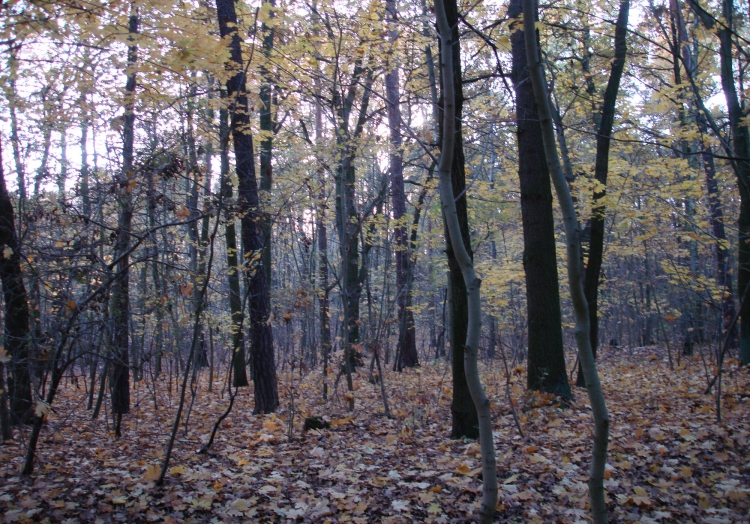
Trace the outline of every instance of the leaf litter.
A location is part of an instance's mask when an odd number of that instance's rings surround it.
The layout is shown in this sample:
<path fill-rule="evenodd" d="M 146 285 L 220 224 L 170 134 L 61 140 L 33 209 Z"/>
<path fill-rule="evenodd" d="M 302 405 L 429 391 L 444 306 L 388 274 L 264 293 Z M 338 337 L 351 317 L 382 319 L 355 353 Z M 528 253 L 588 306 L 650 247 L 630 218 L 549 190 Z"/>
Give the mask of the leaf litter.
<path fill-rule="evenodd" d="M 87 393 L 81 379 L 68 383 L 45 424 L 34 475 L 28 479 L 19 475 L 28 428 L 0 450 L 0 519 L 5 522 L 248 522 L 470 522 L 477 511 L 483 487 L 479 446 L 471 440 L 450 440 L 450 372 L 444 360 L 400 373 L 385 374 L 394 419 L 383 416 L 379 385 L 368 383 L 365 371 L 355 376 L 355 411 L 347 411 L 343 387 L 327 404 L 322 401 L 319 373 L 280 373 L 281 406 L 277 415 L 252 416 L 252 390 L 240 390 L 232 413 L 222 424 L 210 453 L 197 454 L 229 398 L 217 388 L 208 393 L 204 376 L 200 382 L 187 430 L 182 423 L 164 486 L 155 486 L 178 399 L 165 380 L 135 383 L 132 413 L 123 419 L 123 438 L 115 439 L 106 420 L 92 420 L 83 406 Z M 699 360 L 689 360 L 670 373 L 661 349 L 651 347 L 628 352 L 612 350 L 600 360 L 600 371 L 610 414 L 610 446 L 605 478 L 609 511 L 613 522 L 746 523 L 750 508 L 750 372 L 732 363 L 723 378 L 722 423 L 716 423 L 715 396 L 703 394 L 707 383 Z M 518 434 L 505 392 L 505 376 L 497 362 L 483 364 L 483 380 L 493 405 L 499 484 L 497 522 L 571 522 L 588 521 L 587 488 L 592 419 L 584 389 L 576 389 L 576 400 L 564 407 L 552 397 L 524 391 L 525 377 L 520 366 L 512 373 L 511 388 L 525 439 Z M 301 431 L 306 416 L 324 416 L 330 428 Z"/>

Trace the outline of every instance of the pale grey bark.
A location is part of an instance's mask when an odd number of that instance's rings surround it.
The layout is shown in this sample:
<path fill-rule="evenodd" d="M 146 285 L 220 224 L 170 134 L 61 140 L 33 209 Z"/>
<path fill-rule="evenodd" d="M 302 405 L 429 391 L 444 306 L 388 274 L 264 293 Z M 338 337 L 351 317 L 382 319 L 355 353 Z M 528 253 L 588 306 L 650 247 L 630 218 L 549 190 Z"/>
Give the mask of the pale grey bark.
<path fill-rule="evenodd" d="M 455 106 L 452 49 L 454 43 L 443 0 L 435 2 L 435 9 L 441 44 L 441 64 L 444 88 L 443 99 L 443 131 L 440 160 L 438 166 L 442 207 L 446 225 L 468 293 L 468 326 L 466 343 L 464 349 L 464 365 L 467 384 L 478 414 L 483 480 L 483 492 L 479 518 L 481 523 L 491 523 L 494 518 L 498 492 L 496 464 L 492 427 L 490 403 L 482 387 L 478 371 L 478 350 L 481 331 L 481 300 L 480 289 L 481 281 L 475 273 L 472 260 L 463 242 L 456 208 L 451 179 L 451 169 L 454 149 L 456 108 Z"/>
<path fill-rule="evenodd" d="M 580 230 L 572 197 L 561 166 L 555 143 L 555 135 L 547 91 L 547 86 L 537 42 L 537 35 L 535 27 L 537 6 L 534 0 L 523 0 L 524 37 L 529 70 L 538 110 L 546 159 L 552 181 L 555 188 L 562 212 L 566 236 L 568 279 L 575 313 L 575 337 L 594 419 L 594 440 L 589 482 L 589 494 L 592 516 L 596 524 L 607 523 L 607 516 L 603 483 L 608 442 L 609 419 L 594 359 L 589 336 L 590 327 L 587 303 L 583 288 Z"/>

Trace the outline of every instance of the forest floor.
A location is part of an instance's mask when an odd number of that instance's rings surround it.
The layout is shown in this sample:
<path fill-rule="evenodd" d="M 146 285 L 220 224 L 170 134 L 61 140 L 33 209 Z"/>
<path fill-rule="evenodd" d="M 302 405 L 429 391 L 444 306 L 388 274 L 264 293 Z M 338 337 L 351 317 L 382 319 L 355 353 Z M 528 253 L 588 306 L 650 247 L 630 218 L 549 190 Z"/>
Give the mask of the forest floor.
<path fill-rule="evenodd" d="M 28 479 L 18 475 L 29 429 L 0 449 L 0 519 L 7 522 L 471 522 L 481 498 L 481 474 L 478 446 L 470 440 L 450 440 L 450 369 L 444 360 L 402 373 L 385 374 L 393 420 L 384 417 L 379 387 L 368 383 L 366 369 L 355 379 L 355 411 L 347 412 L 343 378 L 337 396 L 323 404 L 319 371 L 302 376 L 282 373 L 279 387 L 283 409 L 277 415 L 252 416 L 252 389 L 241 389 L 231 415 L 224 421 L 209 454 L 198 454 L 219 414 L 227 407 L 228 397 L 219 384 L 209 393 L 204 370 L 186 430 L 183 417 L 164 486 L 155 486 L 179 397 L 166 378 L 135 384 L 132 413 L 123 419 L 123 437 L 113 438 L 111 422 L 90 419 L 83 380 L 68 385 L 47 420 L 39 445 L 35 474 Z M 664 349 L 640 348 L 634 351 L 607 349 L 600 360 L 600 372 L 611 419 L 610 450 L 605 483 L 612 522 L 748 523 L 750 512 L 750 370 L 728 363 L 722 386 L 722 422 L 717 422 L 715 395 L 705 395 L 706 373 L 698 355 L 669 370 Z M 512 371 L 510 389 L 525 438 L 521 438 L 507 400 L 502 360 L 484 366 L 484 381 L 493 404 L 499 484 L 497 522 L 574 522 L 587 520 L 587 483 L 593 421 L 584 389 L 575 389 L 576 401 L 564 408 L 550 398 L 524 392 L 525 372 L 519 367 Z M 303 420 L 310 415 L 325 416 L 331 428 L 302 432 Z"/>

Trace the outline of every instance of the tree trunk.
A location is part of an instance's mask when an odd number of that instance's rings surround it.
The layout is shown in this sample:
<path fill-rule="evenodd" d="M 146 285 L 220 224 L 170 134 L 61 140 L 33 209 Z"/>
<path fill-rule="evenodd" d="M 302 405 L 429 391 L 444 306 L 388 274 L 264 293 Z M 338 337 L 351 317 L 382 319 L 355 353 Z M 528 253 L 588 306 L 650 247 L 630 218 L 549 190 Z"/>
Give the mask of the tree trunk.
<path fill-rule="evenodd" d="M 687 0 L 691 7 L 704 26 L 710 30 L 716 29 L 720 42 L 720 68 L 722 88 L 725 96 L 728 111 L 732 142 L 730 147 L 727 140 L 723 138 L 720 131 L 700 99 L 694 82 L 693 86 L 700 108 L 715 134 L 722 140 L 738 180 L 738 187 L 740 195 L 740 213 L 738 221 L 738 290 L 740 305 L 740 361 L 742 365 L 750 365 L 750 300 L 744 299 L 750 285 L 750 159 L 750 136 L 745 120 L 745 114 L 739 100 L 737 89 L 734 83 L 733 58 L 732 48 L 733 44 L 733 19 L 734 9 L 733 0 L 722 0 L 722 13 L 723 19 L 719 27 L 715 27 L 715 18 L 705 11 L 696 0 Z"/>
<path fill-rule="evenodd" d="M 21 46 L 10 45 L 8 65 L 10 70 L 10 74 L 8 78 L 8 107 L 9 105 L 11 131 L 10 136 L 19 189 L 19 215 L 25 214 L 25 203 L 27 196 L 25 170 L 21 158 L 20 145 L 20 141 L 18 133 L 18 122 L 17 111 L 18 99 L 16 85 L 16 78 L 18 65 L 17 54 Z M 21 215 L 19 219 L 24 219 Z"/>
<path fill-rule="evenodd" d="M 247 387 L 249 383 L 247 375 L 246 364 L 244 332 L 244 315 L 242 309 L 242 302 L 240 280 L 240 267 L 238 259 L 238 249 L 234 211 L 230 208 L 226 213 L 225 236 L 227 251 L 227 276 L 229 288 L 229 303 L 232 322 L 232 349 L 233 387 Z M 231 202 L 233 195 L 232 183 L 229 176 L 229 112 L 225 109 L 220 109 L 221 176 L 222 184 L 221 191 L 225 202 Z"/>
<path fill-rule="evenodd" d="M 750 290 L 750 159 L 750 136 L 745 119 L 746 115 L 742 108 L 734 82 L 733 61 L 733 15 L 734 7 L 733 0 L 723 0 L 722 5 L 724 22 L 718 30 L 720 41 L 721 81 L 728 109 L 734 152 L 737 158 L 734 163 L 738 178 L 740 194 L 740 213 L 738 222 L 739 236 L 738 261 L 738 292 L 740 300 L 740 361 L 742 365 L 750 365 L 750 302 L 745 296 Z"/>
<path fill-rule="evenodd" d="M 583 367 L 594 423 L 594 434 L 589 483 L 589 497 L 594 524 L 603 524 L 608 521 L 603 482 L 606 464 L 609 429 L 609 419 L 590 343 L 589 316 L 583 285 L 580 230 L 573 200 L 558 157 L 546 83 L 537 40 L 536 24 L 538 9 L 535 0 L 523 0 L 523 35 L 530 79 L 539 112 L 539 122 L 548 171 L 552 178 L 563 215 L 567 252 L 568 281 L 576 319 L 575 335 L 578 348 L 579 359 Z"/>
<path fill-rule="evenodd" d="M 331 345 L 331 335 L 329 315 L 329 299 L 328 266 L 328 235 L 326 221 L 325 169 L 321 166 L 318 170 L 318 182 L 320 186 L 317 197 L 316 222 L 318 257 L 318 293 L 320 328 L 320 340 L 323 364 L 323 399 L 328 400 L 328 370 Z M 323 146 L 322 108 L 317 97 L 315 103 L 315 137 L 317 146 Z"/>
<path fill-rule="evenodd" d="M 129 45 L 128 50 L 123 131 L 123 165 L 118 181 L 120 200 L 120 210 L 118 222 L 118 234 L 116 242 L 117 270 L 118 277 L 113 286 L 111 313 L 113 321 L 113 361 L 111 382 L 112 388 L 112 411 L 115 416 L 115 434 L 119 437 L 122 415 L 129 413 L 130 403 L 129 378 L 129 323 L 130 319 L 129 302 L 129 274 L 130 258 L 126 254 L 130 246 L 130 233 L 133 214 L 132 187 L 131 183 L 135 176 L 133 160 L 135 112 L 134 114 L 136 79 L 135 65 L 137 60 L 137 45 Z M 137 33 L 139 20 L 135 7 L 132 7 L 129 23 L 129 33 L 131 37 Z"/>
<path fill-rule="evenodd" d="M 604 97 L 596 140 L 595 179 L 600 183 L 599 190 L 594 192 L 594 201 L 589 231 L 589 241 L 588 260 L 585 270 L 584 291 L 589 308 L 590 340 L 593 354 L 596 359 L 599 332 L 598 309 L 598 292 L 603 256 L 605 229 L 605 206 L 602 201 L 605 196 L 609 163 L 609 152 L 619 86 L 625 64 L 627 48 L 626 42 L 629 11 L 629 0 L 621 1 L 615 32 L 614 45 L 615 55 Z M 586 387 L 580 361 L 576 385 L 580 387 Z"/>
<path fill-rule="evenodd" d="M 0 276 L 5 304 L 4 322 L 5 326 L 5 350 L 10 359 L 7 366 L 8 373 L 7 386 L 10 407 L 11 423 L 15 424 L 29 422 L 33 416 L 30 374 L 30 358 L 28 342 L 29 334 L 29 311 L 26 290 L 24 285 L 20 262 L 20 248 L 15 225 L 15 215 L 10 196 L 7 190 L 2 163 L 2 153 L 0 145 Z"/>
<path fill-rule="evenodd" d="M 443 79 L 443 118 L 441 152 L 439 164 L 440 191 L 442 208 L 448 237 L 452 240 L 451 244 L 468 292 L 468 318 L 467 335 L 463 349 L 465 360 L 465 379 L 479 419 L 480 446 L 482 459 L 483 492 L 479 517 L 481 524 L 489 524 L 494 520 L 498 491 L 497 476 L 490 403 L 483 390 L 478 371 L 478 349 L 481 333 L 481 310 L 480 279 L 476 276 L 470 251 L 466 247 L 468 243 L 463 233 L 454 192 L 454 152 L 462 150 L 462 145 L 456 143 L 461 135 L 457 127 L 461 117 L 456 111 L 459 106 L 456 102 L 461 99 L 454 92 L 456 74 L 454 70 L 458 45 L 457 24 L 451 24 L 451 14 L 458 13 L 455 0 L 439 1 L 434 3 L 441 42 L 441 75 Z"/>
<path fill-rule="evenodd" d="M 389 156 L 391 195 L 391 202 L 394 221 L 395 250 L 398 314 L 400 326 L 397 353 L 399 357 L 398 368 L 419 366 L 419 361 L 417 352 L 413 312 L 408 309 L 410 290 L 407 284 L 411 255 L 408 230 L 406 226 L 406 200 L 403 176 L 403 161 L 399 83 L 399 70 L 396 57 L 398 37 L 396 0 L 386 0 L 386 19 L 388 26 L 388 70 L 385 75 L 387 110 L 391 150 Z"/>
<path fill-rule="evenodd" d="M 216 0 L 221 38 L 231 37 L 229 46 L 231 66 L 237 70 L 227 82 L 227 92 L 230 103 L 231 120 L 230 127 L 233 141 L 238 181 L 238 204 L 242 213 L 242 242 L 246 260 L 244 265 L 248 289 L 248 308 L 252 349 L 252 361 L 254 376 L 254 394 L 255 404 L 254 413 L 272 413 L 278 408 L 278 395 L 272 331 L 269 321 L 270 307 L 263 265 L 261 261 L 264 240 L 262 230 L 262 217 L 259 211 L 259 195 L 255 171 L 252 138 L 248 130 L 250 121 L 240 45 L 241 41 L 237 28 L 237 18 L 233 0 Z"/>
<path fill-rule="evenodd" d="M 563 398 L 572 398 L 567 376 L 562 332 L 551 185 L 542 145 L 542 134 L 533 90 L 530 81 L 522 30 L 518 30 L 511 36 L 512 50 L 512 79 L 516 95 L 516 113 L 520 187 L 524 245 L 523 264 L 525 272 L 528 318 L 528 337 L 527 388 L 555 394 Z M 508 14 L 509 18 L 519 18 L 522 10 L 522 0 L 511 0 Z"/>
<path fill-rule="evenodd" d="M 479 438 L 479 421 L 476 407 L 473 401 L 466 378 L 465 365 L 465 346 L 468 332 L 469 314 L 468 293 L 456 252 L 463 249 L 473 258 L 468 221 L 468 210 L 466 194 L 465 167 L 462 132 L 462 116 L 463 102 L 462 77 L 458 23 L 458 9 L 455 0 L 444 1 L 445 13 L 451 30 L 450 39 L 452 47 L 446 48 L 441 45 L 441 54 L 447 49 L 452 49 L 451 55 L 452 59 L 450 70 L 453 76 L 450 80 L 444 77 L 446 69 L 442 66 L 440 75 L 442 112 L 449 103 L 455 110 L 454 138 L 451 168 L 452 193 L 460 196 L 454 201 L 461 234 L 454 239 L 449 233 L 445 214 L 444 216 L 446 247 L 449 271 L 450 321 L 449 333 L 452 365 L 453 395 L 451 406 L 452 418 L 452 438 Z M 446 100 L 448 82 L 453 86 L 453 100 Z M 447 132 L 443 116 L 440 128 L 441 136 Z M 441 56 L 441 62 L 447 62 L 447 58 Z M 464 246 L 457 246 L 456 241 L 461 241 Z"/>
<path fill-rule="evenodd" d="M 259 123 L 261 136 L 260 141 L 260 189 L 267 199 L 272 188 L 273 174 L 272 170 L 274 126 L 272 102 L 273 83 L 270 72 L 270 60 L 274 44 L 274 27 L 263 22 L 260 27 L 263 38 L 262 50 L 265 62 L 260 67 L 262 81 L 260 89 L 260 96 Z M 264 238 L 262 261 L 266 279 L 266 288 L 270 291 L 272 287 L 271 245 L 272 223 L 268 213 L 264 212 L 262 223 Z M 274 14 L 273 10 L 276 6 L 276 0 L 263 0 L 270 6 L 269 17 L 273 18 Z"/>

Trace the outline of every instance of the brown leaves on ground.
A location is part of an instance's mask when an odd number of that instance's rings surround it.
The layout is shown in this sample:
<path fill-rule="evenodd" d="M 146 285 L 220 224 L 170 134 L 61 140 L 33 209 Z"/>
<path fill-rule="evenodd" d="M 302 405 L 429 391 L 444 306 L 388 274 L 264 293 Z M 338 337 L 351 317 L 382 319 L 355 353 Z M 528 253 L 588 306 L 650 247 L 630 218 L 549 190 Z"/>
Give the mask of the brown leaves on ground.
<path fill-rule="evenodd" d="M 84 406 L 86 394 L 82 378 L 68 385 L 45 426 L 34 477 L 28 479 L 18 476 L 26 433 L 13 444 L 0 447 L 0 513 L 5 522 L 346 522 L 467 522 L 475 515 L 482 490 L 479 447 L 472 441 L 450 441 L 450 371 L 443 361 L 385 377 L 395 420 L 384 418 L 378 387 L 367 382 L 363 373 L 355 383 L 355 412 L 346 412 L 343 388 L 328 404 L 322 403 L 319 372 L 301 377 L 281 372 L 282 409 L 277 415 L 252 416 L 251 391 L 242 390 L 232 414 L 223 424 L 209 456 L 196 454 L 228 400 L 201 383 L 187 429 L 182 424 L 165 486 L 154 487 L 178 398 L 168 391 L 169 377 L 135 385 L 133 413 L 126 418 L 123 438 L 115 440 L 106 421 L 92 421 Z M 746 522 L 750 506 L 750 407 L 748 370 L 730 366 L 723 382 L 723 423 L 715 423 L 715 397 L 703 395 L 705 376 L 697 358 L 672 373 L 651 347 L 628 357 L 627 352 L 605 354 L 600 369 L 611 418 L 610 455 L 604 480 L 613 522 Z M 577 402 L 563 408 L 544 395 L 523 393 L 523 376 L 512 379 L 526 441 L 517 432 L 504 395 L 504 377 L 497 362 L 484 369 L 484 381 L 493 402 L 500 488 L 497 522 L 574 522 L 588 520 L 587 487 L 592 424 L 584 390 L 576 390 Z M 307 415 L 325 415 L 331 428 L 302 433 L 302 422 Z M 289 392 L 295 392 L 292 418 Z"/>

